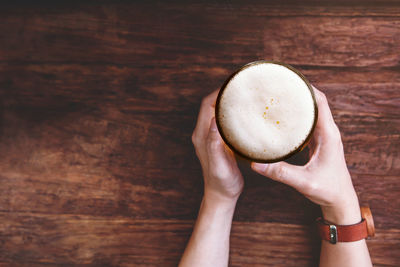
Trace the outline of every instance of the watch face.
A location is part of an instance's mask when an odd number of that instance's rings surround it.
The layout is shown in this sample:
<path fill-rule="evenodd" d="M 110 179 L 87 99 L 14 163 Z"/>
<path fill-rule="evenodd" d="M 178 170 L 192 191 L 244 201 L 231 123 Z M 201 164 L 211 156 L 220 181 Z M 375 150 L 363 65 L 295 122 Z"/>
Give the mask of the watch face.
<path fill-rule="evenodd" d="M 368 237 L 374 237 L 375 235 L 375 229 L 373 217 L 370 208 L 366 206 L 362 206 L 361 208 L 360 206 L 361 214 L 362 218 L 366 221 L 367 231 Z"/>

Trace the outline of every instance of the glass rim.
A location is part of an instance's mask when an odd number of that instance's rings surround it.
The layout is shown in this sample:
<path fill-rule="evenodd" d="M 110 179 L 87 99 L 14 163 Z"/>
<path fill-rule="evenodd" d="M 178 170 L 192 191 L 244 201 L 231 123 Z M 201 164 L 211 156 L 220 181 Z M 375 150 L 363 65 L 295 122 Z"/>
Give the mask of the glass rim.
<path fill-rule="evenodd" d="M 273 163 L 286 160 L 295 154 L 303 150 L 308 144 L 312 136 L 315 129 L 318 118 L 318 107 L 315 96 L 312 86 L 302 73 L 292 66 L 288 64 L 282 62 L 270 60 L 258 60 L 246 64 L 238 69 L 229 76 L 222 85 L 217 97 L 215 108 L 215 115 L 217 127 L 220 134 L 226 145 L 236 154 L 247 160 L 254 162 L 261 163 Z M 314 117 L 313 124 L 307 136 L 302 143 L 293 150 L 286 154 L 278 158 L 270 159 L 266 160 L 266 159 L 251 157 L 241 152 L 232 145 L 227 139 L 219 122 L 219 112 L 220 100 L 228 83 L 239 73 L 243 70 L 258 64 L 273 64 L 280 65 L 289 69 L 296 73 L 306 84 L 311 94 L 313 100 L 314 108 Z"/>

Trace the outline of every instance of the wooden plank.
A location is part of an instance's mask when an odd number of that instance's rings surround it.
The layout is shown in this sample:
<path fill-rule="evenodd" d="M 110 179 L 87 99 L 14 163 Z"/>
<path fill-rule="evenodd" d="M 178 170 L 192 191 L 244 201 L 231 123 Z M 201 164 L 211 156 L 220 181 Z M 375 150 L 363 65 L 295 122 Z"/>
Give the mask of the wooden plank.
<path fill-rule="evenodd" d="M 197 11 L 201 10 L 205 13 L 228 16 L 231 15 L 245 15 L 249 17 L 286 16 L 322 16 L 326 17 L 331 16 L 373 17 L 377 16 L 382 17 L 398 17 L 400 13 L 400 6 L 398 2 L 374 3 L 351 1 L 344 3 L 328 1 L 303 1 L 300 3 L 297 1 L 287 1 L 279 3 L 275 1 L 247 1 L 246 3 L 240 2 L 230 2 L 229 5 L 217 2 L 197 4 L 192 4 L 186 7 L 185 10 L 190 10 Z M 170 5 L 159 7 L 165 9 L 179 10 L 182 9 L 182 5 Z"/>
<path fill-rule="evenodd" d="M 4 86 L 2 101 L 4 110 L 3 123 L 10 126 L 3 130 L 2 139 L 3 151 L 15 151 L 13 155 L 4 155 L 4 161 L 11 156 L 15 158 L 21 157 L 20 152 L 10 146 L 15 143 L 16 138 L 26 130 L 40 139 L 32 142 L 45 142 L 54 141 L 55 149 L 63 144 L 70 143 L 69 149 L 78 153 L 81 149 L 77 142 L 86 145 L 95 143 L 98 149 L 105 146 L 114 146 L 107 148 L 117 154 L 136 159 L 136 165 L 157 166 L 157 162 L 162 162 L 170 168 L 193 168 L 195 161 L 186 159 L 186 155 L 192 154 L 190 136 L 194 126 L 200 100 L 210 89 L 203 89 L 203 83 L 193 83 L 192 87 L 173 88 L 158 84 L 157 75 L 163 76 L 166 84 L 173 83 L 178 71 L 155 70 L 151 74 L 134 76 L 129 74 L 139 71 L 135 68 L 116 68 L 111 66 L 92 68 L 80 65 L 54 66 L 29 65 L 25 67 L 13 66 L 1 73 L 0 85 Z M 367 71 L 311 70 L 304 69 L 304 73 L 322 90 L 327 94 L 333 113 L 342 133 L 349 165 L 354 173 L 371 173 L 379 175 L 394 175 L 399 172 L 400 167 L 396 157 L 397 153 L 399 125 L 398 108 L 400 104 L 400 75 L 394 71 L 381 71 L 375 74 Z M 196 81 L 209 76 L 209 87 L 216 88 L 224 81 L 226 70 L 220 69 L 221 74 L 210 76 L 214 70 L 201 65 L 194 73 L 186 72 L 178 76 L 188 87 L 192 79 Z M 125 147 L 116 147 L 118 142 L 131 146 L 131 152 L 124 151 Z M 135 152 L 142 147 L 146 147 L 148 155 Z M 168 157 L 157 150 L 159 148 L 174 154 Z M 126 161 L 120 157 L 112 159 L 114 164 L 119 165 L 118 160 Z M 375 146 L 369 146 L 370 141 L 379 143 Z M 131 80 L 138 82 L 135 86 L 131 84 Z M 21 138 L 35 139 L 29 135 Z M 28 78 L 22 80 L 19 75 Z M 96 85 L 101 84 L 101 91 Z M 82 91 L 83 87 L 90 89 Z M 50 75 L 52 80 L 48 81 Z"/>
<path fill-rule="evenodd" d="M 94 3 L 80 3 L 77 5 L 68 1 L 49 2 L 43 1 L 37 1 L 33 4 L 28 2 L 23 5 L 8 3 L 4 5 L 0 13 L 5 16 L 12 14 L 16 14 L 33 15 L 43 11 L 44 7 L 49 13 L 55 14 L 76 12 L 77 7 L 81 10 L 87 12 L 94 11 L 99 14 L 99 10 L 107 8 L 117 8 L 134 9 L 140 11 L 137 13 L 146 12 L 153 8 L 153 13 L 159 10 L 166 11 L 198 13 L 199 12 L 227 16 L 236 15 L 239 13 L 248 16 L 326 16 L 383 17 L 399 17 L 400 5 L 397 0 L 372 1 L 358 0 L 332 2 L 327 0 L 321 1 L 309 0 L 305 0 L 300 3 L 296 0 L 281 2 L 271 1 L 248 1 L 244 3 L 240 1 L 230 1 L 228 5 L 226 2 L 220 1 L 197 3 L 189 3 L 186 1 L 170 1 L 166 3 L 155 1 L 149 1 L 138 3 L 115 1 L 102 0 Z"/>
<path fill-rule="evenodd" d="M 1 247 L 0 259 L 1 263 L 20 264 L 70 266 L 85 266 L 89 265 L 104 266 L 175 266 L 179 260 L 193 227 L 193 221 L 182 220 L 140 220 L 128 218 L 91 216 L 61 215 L 49 215 L 33 213 L 8 213 L 0 212 L 1 223 L 0 227 Z M 263 222 L 258 223 L 234 222 L 231 237 L 231 249 L 230 258 L 231 266 L 264 266 L 268 265 L 303 266 L 315 265 L 318 260 L 319 250 L 319 241 L 312 226 L 304 226 Z M 376 266 L 395 266 L 394 256 L 399 253 L 398 243 L 400 238 L 400 231 L 396 229 L 378 230 L 375 238 L 368 241 L 373 261 Z"/>
<path fill-rule="evenodd" d="M 180 69 L 158 68 L 140 75 L 136 74 L 140 69 L 131 67 L 99 66 L 95 67 L 78 64 L 55 65 L 49 64 L 12 65 L 7 67 L 3 63 L 0 67 L 0 84 L 2 88 L 3 115 L 0 139 L 0 165 L 3 181 L 0 185 L 0 210 L 59 213 L 132 216 L 136 218 L 175 218 L 190 219 L 195 218 L 202 191 L 201 171 L 190 141 L 190 136 L 194 126 L 201 97 L 205 95 L 202 79 L 209 76 L 209 87 L 218 87 L 227 75 L 229 69 L 197 65 L 194 72 L 188 71 L 180 73 Z M 372 201 L 374 206 L 386 206 L 386 200 L 379 197 L 389 194 L 394 200 L 396 191 L 386 193 L 388 188 L 398 188 L 397 176 L 400 170 L 398 159 L 399 131 L 398 105 L 400 80 L 398 72 L 388 69 L 377 72 L 367 70 L 327 68 L 318 69 L 299 66 L 301 70 L 320 88 L 328 95 L 336 119 L 342 131 L 347 160 L 362 201 L 367 202 Z M 246 189 L 239 205 L 237 219 L 244 221 L 265 221 L 307 223 L 318 215 L 318 208 L 287 187 L 265 180 L 243 166 L 243 170 L 246 175 Z M 396 200 L 380 213 L 376 223 L 386 227 L 399 225 L 395 210 L 397 205 Z M 171 88 L 165 85 L 172 84 L 178 80 L 182 81 L 183 87 Z M 158 76 L 164 78 L 162 86 L 157 79 Z M 281 196 L 287 196 L 285 201 L 280 200 Z"/>
<path fill-rule="evenodd" d="M 187 68 L 175 63 L 169 66 L 159 66 L 152 68 L 151 72 L 141 67 L 123 66 L 116 66 L 112 64 L 99 65 L 69 64 L 0 64 L 0 93 L 3 105 L 21 104 L 40 105 L 41 101 L 53 102 L 53 106 L 70 104 L 71 102 L 83 102 L 87 106 L 94 109 L 100 100 L 105 104 L 122 104 L 127 111 L 160 112 L 190 112 L 194 105 L 198 105 L 202 97 L 221 86 L 229 74 L 247 62 L 243 62 L 229 66 L 222 64 L 211 65 L 200 63 L 196 63 Z M 398 114 L 400 75 L 397 69 L 381 68 L 334 68 L 322 67 L 310 68 L 306 66 L 295 65 L 313 84 L 326 93 L 333 109 L 344 110 L 361 113 L 375 113 L 393 116 Z M 74 103 L 76 106 L 68 109 L 76 110 L 79 103 Z M 161 106 L 160 102 L 169 102 Z M 179 82 L 179 87 L 173 85 Z"/>
<path fill-rule="evenodd" d="M 246 10 L 242 11 L 225 7 L 209 12 L 197 9 L 166 9 L 147 6 L 140 8 L 120 6 L 109 8 L 98 8 L 82 10 L 78 13 L 58 11 L 54 14 L 43 9 L 29 16 L 29 24 L 25 23 L 26 14 L 6 15 L 0 27 L 1 36 L 0 61 L 29 62 L 105 64 L 109 63 L 147 67 L 177 63 L 189 67 L 194 61 L 214 65 L 218 63 L 228 64 L 251 61 L 262 58 L 278 60 L 293 64 L 304 64 L 312 66 L 398 66 L 400 45 L 399 39 L 400 23 L 397 17 L 340 17 L 306 16 L 301 17 L 251 16 Z M 265 13 L 269 12 L 268 7 L 260 8 Z M 64 57 L 67 50 L 69 57 Z"/>
<path fill-rule="evenodd" d="M 38 164 L 37 170 L 27 166 L 30 170 L 25 172 L 8 170 L 2 166 L 3 172 L 0 177 L 2 182 L 0 186 L 1 195 L 0 202 L 0 209 L 5 212 L 14 212 L 18 211 L 47 213 L 52 214 L 82 214 L 139 218 L 159 218 L 194 219 L 197 214 L 197 208 L 200 202 L 202 193 L 202 182 L 201 171 L 185 171 L 173 169 L 165 169 L 153 170 L 147 167 L 135 168 L 114 166 L 113 170 L 119 169 L 119 171 L 110 172 L 100 167 L 71 166 L 58 163 L 58 172 L 55 166 L 46 170 Z M 320 215 L 318 207 L 288 187 L 271 181 L 253 173 L 246 166 L 242 166 L 243 172 L 246 178 L 246 185 L 237 207 L 236 221 L 265 221 L 289 223 L 308 224 Z M 384 228 L 391 227 L 398 227 L 400 217 L 396 211 L 400 203 L 397 197 L 399 189 L 398 176 L 353 175 L 353 180 L 360 197 L 361 203 L 369 204 L 376 213 L 375 221 L 377 226 Z"/>

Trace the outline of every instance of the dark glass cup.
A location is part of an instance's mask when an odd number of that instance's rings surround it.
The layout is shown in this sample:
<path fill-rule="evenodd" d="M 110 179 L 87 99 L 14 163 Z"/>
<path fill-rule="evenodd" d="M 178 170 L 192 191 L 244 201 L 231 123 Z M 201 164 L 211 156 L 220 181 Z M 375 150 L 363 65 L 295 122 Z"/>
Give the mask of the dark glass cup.
<path fill-rule="evenodd" d="M 275 61 L 260 60 L 253 62 L 247 64 L 242 67 L 229 76 L 222 86 L 219 92 L 216 102 L 215 114 L 217 126 L 222 138 L 228 147 L 235 153 L 245 159 L 251 161 L 262 163 L 271 163 L 285 160 L 289 158 L 295 154 L 303 150 L 308 144 L 311 139 L 313 133 L 317 122 L 318 116 L 318 109 L 313 89 L 309 81 L 305 78 L 303 74 L 293 67 L 287 64 Z M 285 67 L 297 74 L 305 83 L 310 91 L 312 96 L 314 108 L 314 117 L 313 124 L 307 136 L 303 142 L 298 146 L 288 153 L 280 157 L 272 159 L 254 158 L 246 155 L 237 149 L 233 143 L 229 142 L 220 123 L 220 100 L 228 83 L 239 73 L 245 69 L 253 66 L 259 64 L 265 64 L 263 63 L 277 64 Z"/>

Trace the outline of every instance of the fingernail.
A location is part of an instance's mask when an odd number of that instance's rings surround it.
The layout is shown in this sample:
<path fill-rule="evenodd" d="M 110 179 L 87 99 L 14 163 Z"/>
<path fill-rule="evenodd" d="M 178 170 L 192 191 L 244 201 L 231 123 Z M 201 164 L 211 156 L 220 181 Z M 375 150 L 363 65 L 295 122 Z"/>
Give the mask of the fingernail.
<path fill-rule="evenodd" d="M 264 172 L 267 166 L 266 164 L 262 164 L 253 162 L 251 165 L 251 166 L 253 169 L 253 170 L 261 172 Z"/>

